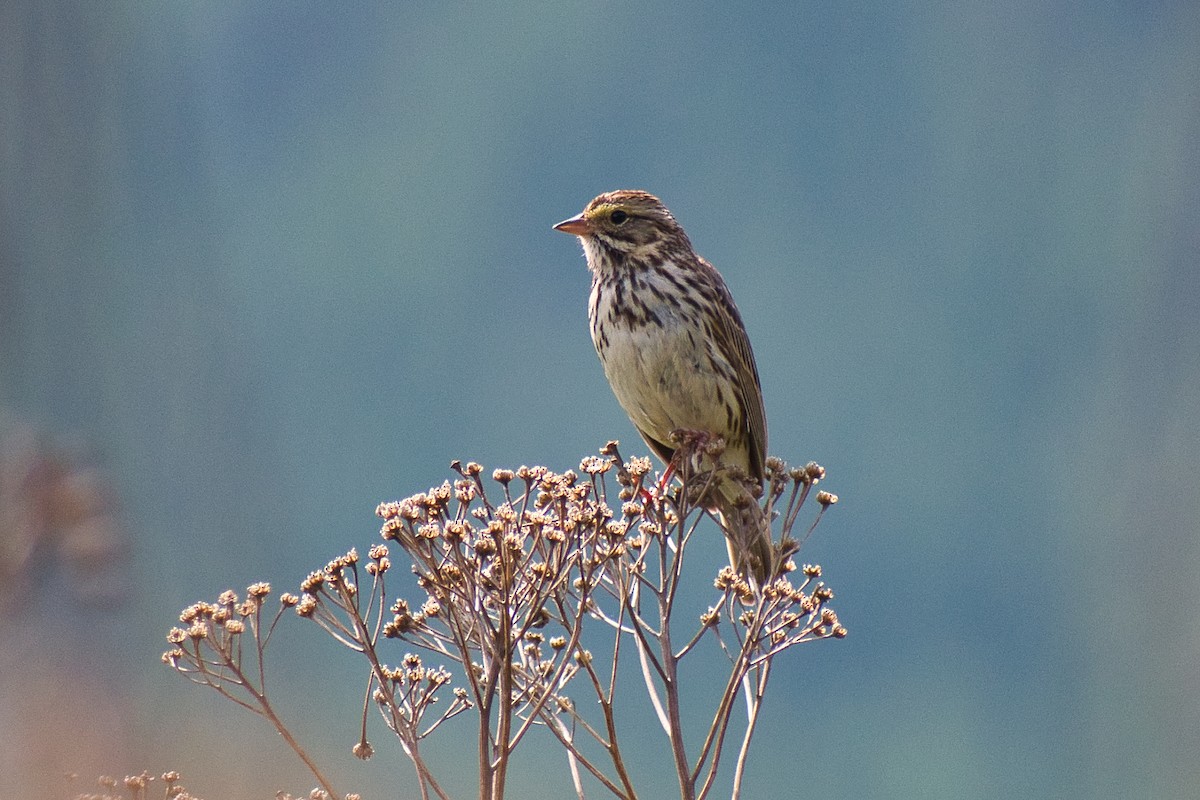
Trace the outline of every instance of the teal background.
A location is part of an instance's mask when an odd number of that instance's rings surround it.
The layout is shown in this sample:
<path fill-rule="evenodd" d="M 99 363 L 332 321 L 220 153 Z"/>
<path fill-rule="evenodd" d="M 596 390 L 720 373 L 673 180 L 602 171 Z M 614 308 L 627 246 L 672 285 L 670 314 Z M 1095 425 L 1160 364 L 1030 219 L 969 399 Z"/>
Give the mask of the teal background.
<path fill-rule="evenodd" d="M 0 624 L 7 693 L 24 692 L 21 675 L 52 676 L 38 706 L 69 752 L 21 756 L 23 718 L 0 719 L 1 797 L 43 796 L 63 772 L 182 769 L 188 787 L 205 798 L 263 798 L 313 785 L 268 727 L 170 673 L 157 660 L 180 607 L 262 578 L 285 591 L 332 556 L 376 540 L 375 505 L 442 481 L 451 458 L 569 468 L 611 437 L 637 452 L 636 435 L 608 390 L 586 334 L 587 273 L 577 243 L 549 229 L 605 189 L 641 187 L 660 195 L 730 284 L 748 326 L 762 375 L 772 452 L 794 462 L 820 460 L 842 500 L 805 548 L 804 559 L 823 563 L 851 638 L 793 650 L 782 660 L 747 777 L 747 797 L 902 798 L 1192 798 L 1200 794 L 1200 262 L 1200 4 L 1165 2 L 650 4 L 623 2 L 382 4 L 6 3 L 0 11 L 0 404 L 50 431 L 86 440 L 116 486 L 132 545 L 122 609 L 75 609 L 48 570 L 35 604 Z M 416 797 L 408 765 L 382 732 L 369 765 L 352 760 L 360 672 L 346 653 L 298 639 L 281 644 L 275 689 L 300 732 L 345 787 L 372 797 Z M 571 797 L 558 751 L 519 763 L 513 796 Z M 460 794 L 471 796 L 472 758 L 466 731 L 430 748 Z M 660 734 L 648 723 L 636 731 L 648 797 L 674 791 L 655 754 Z"/>

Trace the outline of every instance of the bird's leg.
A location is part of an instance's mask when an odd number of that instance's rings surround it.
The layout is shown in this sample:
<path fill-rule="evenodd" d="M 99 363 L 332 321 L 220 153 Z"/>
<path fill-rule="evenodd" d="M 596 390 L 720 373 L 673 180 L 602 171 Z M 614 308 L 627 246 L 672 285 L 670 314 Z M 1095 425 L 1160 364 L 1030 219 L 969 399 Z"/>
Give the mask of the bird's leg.
<path fill-rule="evenodd" d="M 658 483 L 657 489 L 660 496 L 674 474 L 676 465 L 675 462 L 674 456 L 666 466 Z"/>
<path fill-rule="evenodd" d="M 649 489 L 642 487 L 640 493 L 643 503 L 648 504 L 652 501 L 654 497 L 662 497 L 666 487 L 673 476 L 675 471 L 675 462 L 678 455 L 678 450 L 667 464 L 653 492 Z"/>
<path fill-rule="evenodd" d="M 641 488 L 641 496 L 644 501 L 649 502 L 654 495 L 661 497 L 672 479 L 686 459 L 704 450 L 712 437 L 708 432 L 698 430 L 681 428 L 671 431 L 670 436 L 673 443 L 679 444 L 667 462 L 664 470 L 658 481 L 653 494 L 649 489 Z"/>
<path fill-rule="evenodd" d="M 657 483 L 653 490 L 643 487 L 640 490 L 640 496 L 644 504 L 650 504 L 656 496 L 661 498 L 670 479 L 673 475 L 674 471 L 674 467 L 673 463 L 669 463 Z"/>
<path fill-rule="evenodd" d="M 685 466 L 690 466 L 692 471 L 700 467 L 703 459 L 703 455 L 709 443 L 714 437 L 709 432 L 695 429 L 680 428 L 672 431 L 669 435 L 672 442 L 679 445 L 675 450 L 665 470 L 659 486 L 660 492 L 664 489 L 671 477 Z M 688 459 L 694 459 L 692 463 L 688 464 Z"/>

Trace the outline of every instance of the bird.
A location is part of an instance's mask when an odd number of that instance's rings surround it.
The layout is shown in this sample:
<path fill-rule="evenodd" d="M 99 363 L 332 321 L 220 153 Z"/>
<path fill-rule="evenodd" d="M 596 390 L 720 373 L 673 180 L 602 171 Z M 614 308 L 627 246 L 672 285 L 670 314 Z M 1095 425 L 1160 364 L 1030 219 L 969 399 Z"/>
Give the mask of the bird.
<path fill-rule="evenodd" d="M 588 310 L 591 338 L 613 392 L 649 449 L 671 469 L 680 433 L 723 438 L 726 447 L 719 457 L 725 467 L 736 467 L 761 487 L 765 472 L 767 429 L 760 379 L 745 325 L 723 277 L 710 263 L 698 255 L 681 225 L 658 197 L 642 190 L 618 190 L 597 195 L 580 213 L 554 225 L 553 229 L 579 237 L 591 276 Z M 731 565 L 759 587 L 771 578 L 776 568 L 770 525 L 744 484 L 727 471 L 719 470 L 708 502 L 724 530 Z"/>

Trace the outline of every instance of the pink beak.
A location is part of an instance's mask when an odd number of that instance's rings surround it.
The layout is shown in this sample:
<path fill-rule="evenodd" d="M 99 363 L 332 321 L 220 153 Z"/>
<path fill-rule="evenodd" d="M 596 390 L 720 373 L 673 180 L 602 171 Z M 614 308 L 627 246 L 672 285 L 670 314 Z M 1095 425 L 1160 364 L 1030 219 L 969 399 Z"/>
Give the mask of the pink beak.
<path fill-rule="evenodd" d="M 591 225 L 582 212 L 575 216 L 565 220 L 553 226 L 553 229 L 566 233 L 578 236 L 585 236 L 590 235 L 591 229 Z"/>

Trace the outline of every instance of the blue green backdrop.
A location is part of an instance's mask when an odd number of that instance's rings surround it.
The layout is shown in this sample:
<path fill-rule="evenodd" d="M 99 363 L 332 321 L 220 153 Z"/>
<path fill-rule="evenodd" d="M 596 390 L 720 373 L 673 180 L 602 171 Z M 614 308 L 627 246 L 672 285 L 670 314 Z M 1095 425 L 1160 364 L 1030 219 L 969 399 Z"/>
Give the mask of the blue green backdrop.
<path fill-rule="evenodd" d="M 0 16 L 0 404 L 49 431 L 86 441 L 116 487 L 132 546 L 120 609 L 76 609 L 47 569 L 37 603 L 0 622 L 0 647 L 11 692 L 22 673 L 49 674 L 43 723 L 82 743 L 69 754 L 22 760 L 21 718 L 0 725 L 12 796 L 34 796 L 63 770 L 180 770 L 205 798 L 267 797 L 313 785 L 267 727 L 169 673 L 157 660 L 179 607 L 262 578 L 285 590 L 333 555 L 376 540 L 375 505 L 442 481 L 451 458 L 568 468 L 611 437 L 637 451 L 635 434 L 607 388 L 585 331 L 586 270 L 576 242 L 549 229 L 603 189 L 643 187 L 661 196 L 731 285 L 756 348 L 775 453 L 793 462 L 819 459 L 841 499 L 803 555 L 823 564 L 851 638 L 793 651 L 783 660 L 747 779 L 748 796 L 851 798 L 1192 798 L 1200 791 L 1200 491 L 1200 5 L 1163 2 L 648 4 L 635 2 L 310 4 L 8 2 Z M 292 720 L 345 786 L 371 797 L 416 797 L 404 758 L 378 733 L 379 756 L 364 766 L 349 756 L 360 680 L 347 655 L 322 645 L 282 643 L 278 691 Z M 571 796 L 558 756 L 520 764 L 514 784 L 524 796 Z M 469 797 L 470 741 L 466 732 L 434 757 Z M 640 768 L 651 771 L 659 733 L 646 724 Z M 74 677 L 90 680 L 95 705 L 72 694 Z M 670 796 L 667 773 L 648 782 Z"/>

